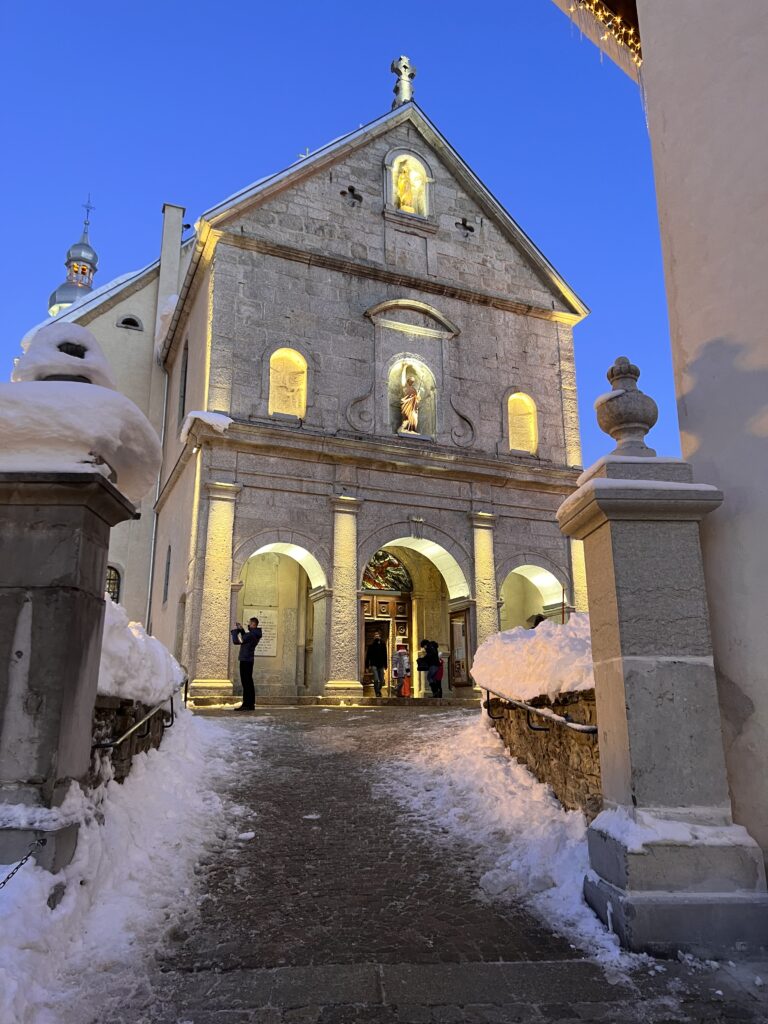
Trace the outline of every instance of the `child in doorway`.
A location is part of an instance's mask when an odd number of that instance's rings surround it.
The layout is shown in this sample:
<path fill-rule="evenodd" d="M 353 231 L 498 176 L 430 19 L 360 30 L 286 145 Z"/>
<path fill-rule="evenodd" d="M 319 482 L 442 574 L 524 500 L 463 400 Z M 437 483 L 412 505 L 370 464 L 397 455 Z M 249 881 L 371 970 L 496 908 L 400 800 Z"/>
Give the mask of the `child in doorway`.
<path fill-rule="evenodd" d="M 406 644 L 398 643 L 395 655 L 393 659 L 393 677 L 396 681 L 395 690 L 395 697 L 401 697 L 404 684 L 407 676 L 410 676 L 411 670 L 410 660 Z"/>

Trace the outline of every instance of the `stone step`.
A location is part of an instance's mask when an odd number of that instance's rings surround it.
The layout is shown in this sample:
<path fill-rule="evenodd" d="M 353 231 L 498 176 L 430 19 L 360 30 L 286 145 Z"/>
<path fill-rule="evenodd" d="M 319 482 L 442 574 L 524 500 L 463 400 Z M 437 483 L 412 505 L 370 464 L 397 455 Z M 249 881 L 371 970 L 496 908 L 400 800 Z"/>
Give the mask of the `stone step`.
<path fill-rule="evenodd" d="M 592 1003 L 617 1005 L 635 998 L 636 990 L 628 979 L 607 978 L 600 966 L 588 960 L 480 963 L 318 965 L 208 972 L 170 972 L 163 975 L 162 983 L 154 990 L 159 1002 L 182 1019 L 200 1008 L 211 1014 L 253 1010 L 265 1007 L 288 1013 L 303 1008 L 355 1006 L 366 1008 L 365 1020 L 379 1020 L 371 1014 L 372 1007 L 404 1008 L 411 1012 L 417 1007 L 505 1007 L 528 1013 L 535 1005 L 587 1006 Z M 516 1017 L 510 1013 L 509 1020 L 530 1020 L 530 1016 Z M 618 1014 L 611 1014 L 610 1020 L 619 1020 Z M 287 1014 L 285 1020 L 301 1019 Z"/>

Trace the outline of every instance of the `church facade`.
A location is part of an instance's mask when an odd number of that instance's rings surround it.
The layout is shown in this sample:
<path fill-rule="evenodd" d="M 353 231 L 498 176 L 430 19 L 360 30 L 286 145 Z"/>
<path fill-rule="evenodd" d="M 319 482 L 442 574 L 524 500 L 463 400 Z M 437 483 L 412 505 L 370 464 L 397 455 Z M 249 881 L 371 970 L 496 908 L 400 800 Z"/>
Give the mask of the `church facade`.
<path fill-rule="evenodd" d="M 393 652 L 404 645 L 414 661 L 421 638 L 437 639 L 446 664 L 445 693 L 471 693 L 471 657 L 479 642 L 500 628 L 530 624 L 537 613 L 559 617 L 587 602 L 579 553 L 559 532 L 554 511 L 575 485 L 580 459 L 572 330 L 588 310 L 411 99 L 401 91 L 391 112 L 202 214 L 192 239 L 182 244 L 182 209 L 166 207 L 161 258 L 129 296 L 121 283 L 103 300 L 94 294 L 88 312 L 75 305 L 63 316 L 89 326 L 113 359 L 115 324 L 144 296 L 148 329 L 133 357 L 148 369 L 142 404 L 163 436 L 164 464 L 156 495 L 142 521 L 125 528 L 138 556 L 117 567 L 138 594 L 149 580 L 148 625 L 187 665 L 195 694 L 231 695 L 237 668 L 228 630 L 255 614 L 264 630 L 255 669 L 257 695 L 355 694 L 368 682 L 364 651 L 377 630 Z M 124 343 L 116 363 L 119 380 L 126 355 Z"/>

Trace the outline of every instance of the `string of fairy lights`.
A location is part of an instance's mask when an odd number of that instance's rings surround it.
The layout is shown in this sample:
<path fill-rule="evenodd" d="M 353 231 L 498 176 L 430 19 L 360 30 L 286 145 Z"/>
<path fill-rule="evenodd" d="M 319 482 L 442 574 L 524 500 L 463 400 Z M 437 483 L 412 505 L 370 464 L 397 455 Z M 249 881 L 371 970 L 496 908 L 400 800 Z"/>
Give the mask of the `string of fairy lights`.
<path fill-rule="evenodd" d="M 604 42 L 611 39 L 627 51 L 629 59 L 639 68 L 642 64 L 642 52 L 640 38 L 633 26 L 626 24 L 620 16 L 612 11 L 603 0 L 572 0 L 568 9 L 571 14 L 579 10 L 590 14 L 600 25 L 602 29 L 600 40 Z"/>

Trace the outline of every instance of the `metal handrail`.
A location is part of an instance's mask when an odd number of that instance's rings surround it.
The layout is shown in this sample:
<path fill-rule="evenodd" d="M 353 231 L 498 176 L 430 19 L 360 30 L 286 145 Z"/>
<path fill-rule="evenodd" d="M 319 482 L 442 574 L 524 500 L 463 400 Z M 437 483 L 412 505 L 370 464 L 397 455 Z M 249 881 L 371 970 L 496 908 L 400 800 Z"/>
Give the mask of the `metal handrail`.
<path fill-rule="evenodd" d="M 173 699 L 175 695 L 182 689 L 186 690 L 189 677 L 185 677 L 183 681 L 173 690 L 171 694 L 153 708 L 117 739 L 92 744 L 92 749 L 112 749 L 120 745 L 158 712 L 170 701 L 170 718 L 169 722 L 163 721 L 163 729 L 171 728 L 175 721 L 175 713 Z M 139 738 L 145 738 L 149 732 L 148 728 Z"/>
<path fill-rule="evenodd" d="M 502 716 L 491 715 L 490 700 L 491 693 L 497 698 L 521 710 L 526 710 L 529 728 L 535 731 L 547 731 L 546 727 L 534 726 L 531 722 L 530 717 L 531 713 L 537 714 L 546 719 L 574 731 L 586 734 L 596 734 L 598 730 L 596 725 L 591 725 L 574 722 L 569 718 L 557 714 L 548 708 L 539 708 L 524 702 L 485 688 L 487 698 L 484 704 L 489 717 L 495 720 Z"/>

